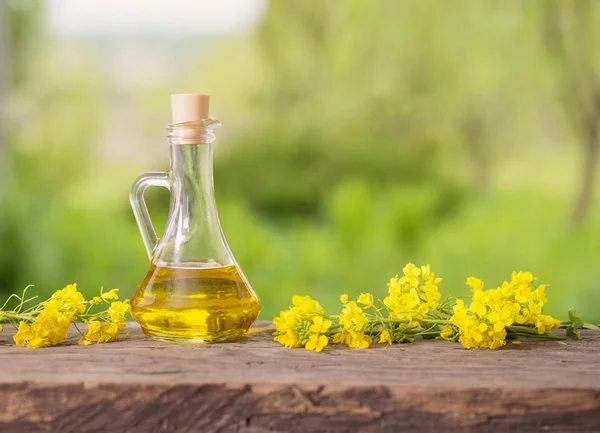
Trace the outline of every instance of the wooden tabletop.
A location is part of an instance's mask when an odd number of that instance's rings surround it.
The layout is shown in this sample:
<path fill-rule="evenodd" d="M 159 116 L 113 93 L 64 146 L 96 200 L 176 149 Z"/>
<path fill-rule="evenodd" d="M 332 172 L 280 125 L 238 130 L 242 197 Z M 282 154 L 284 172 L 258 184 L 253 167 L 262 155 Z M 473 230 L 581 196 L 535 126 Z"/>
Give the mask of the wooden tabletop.
<path fill-rule="evenodd" d="M 3 398 L 0 407 L 0 432 L 184 432 L 373 432 L 536 431 L 579 432 L 600 431 L 600 333 L 586 332 L 582 341 L 570 340 L 563 342 L 532 340 L 498 350 L 466 350 L 456 343 L 417 340 L 413 343 L 361 350 L 333 347 L 320 354 L 300 349 L 287 349 L 272 341 L 270 322 L 257 322 L 250 337 L 241 342 L 213 345 L 178 345 L 155 342 L 144 338 L 137 324 L 128 324 L 131 335 L 118 342 L 92 346 L 77 346 L 75 333 L 63 346 L 34 350 L 15 348 L 8 326 L 0 336 L 0 389 Z"/>

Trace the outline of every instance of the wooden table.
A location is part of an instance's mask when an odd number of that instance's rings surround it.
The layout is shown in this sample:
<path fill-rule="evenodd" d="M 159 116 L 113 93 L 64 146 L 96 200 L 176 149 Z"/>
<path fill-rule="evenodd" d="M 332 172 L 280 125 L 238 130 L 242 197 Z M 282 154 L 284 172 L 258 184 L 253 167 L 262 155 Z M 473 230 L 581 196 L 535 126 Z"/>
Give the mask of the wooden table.
<path fill-rule="evenodd" d="M 144 338 L 136 324 L 130 324 L 131 335 L 118 342 L 87 347 L 69 344 L 46 349 L 32 350 L 14 347 L 8 326 L 0 336 L 0 385 L 2 396 L 0 408 L 0 432 L 184 432 L 369 432 L 540 431 L 567 432 L 600 431 L 600 334 L 589 332 L 583 341 L 567 340 L 564 344 L 536 340 L 508 346 L 498 351 L 462 349 L 460 345 L 442 341 L 424 341 L 367 350 L 352 350 L 334 347 L 319 354 L 300 349 L 287 349 L 270 340 L 271 323 L 258 322 L 252 334 L 244 342 L 214 345 L 176 345 L 160 343 Z"/>

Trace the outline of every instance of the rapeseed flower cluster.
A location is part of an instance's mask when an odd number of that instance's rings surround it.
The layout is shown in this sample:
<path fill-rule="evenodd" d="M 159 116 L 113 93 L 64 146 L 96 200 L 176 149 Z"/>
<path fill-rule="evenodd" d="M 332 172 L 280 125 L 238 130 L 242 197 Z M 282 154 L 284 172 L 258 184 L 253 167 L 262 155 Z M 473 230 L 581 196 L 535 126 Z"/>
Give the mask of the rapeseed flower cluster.
<path fill-rule="evenodd" d="M 309 297 L 293 296 L 292 301 L 293 306 L 289 309 L 281 312 L 279 317 L 273 320 L 276 330 L 273 335 L 276 341 L 287 347 L 304 347 L 309 350 L 320 351 L 329 344 L 330 340 L 335 344 L 344 344 L 350 348 L 367 349 L 376 341 L 390 345 L 394 342 L 412 341 L 412 335 L 423 335 L 422 331 L 412 333 L 412 329 L 429 320 L 428 313 L 437 309 L 441 298 L 438 286 L 442 279 L 436 278 L 429 265 L 418 267 L 410 263 L 403 269 L 403 277 L 393 277 L 388 284 L 389 291 L 382 308 L 378 308 L 373 293 L 361 293 L 356 300 L 350 300 L 347 294 L 340 295 L 342 306 L 340 314 L 335 317 L 326 313 L 319 303 Z"/>
<path fill-rule="evenodd" d="M 99 343 L 116 340 L 125 327 L 125 315 L 129 308 L 129 301 L 118 302 L 118 289 L 103 293 L 89 301 L 85 299 L 82 293 L 78 291 L 76 284 L 69 284 L 65 288 L 58 290 L 48 299 L 31 308 L 26 309 L 23 307 L 37 297 L 25 298 L 27 287 L 21 296 L 11 295 L 0 310 L 0 320 L 13 324 L 18 330 L 13 339 L 18 347 L 39 348 L 60 344 L 67 338 L 70 326 L 79 321 L 85 321 L 88 326 L 78 343 L 83 344 Z M 109 304 L 107 310 L 91 313 L 92 307 L 103 303 Z M 14 297 L 20 302 L 14 310 L 3 310 Z"/>
<path fill-rule="evenodd" d="M 117 340 L 121 334 L 126 325 L 126 320 L 125 316 L 129 309 L 129 300 L 119 301 L 111 302 L 109 307 L 105 313 L 106 319 L 104 323 L 101 322 L 101 317 L 97 315 L 91 318 L 86 321 L 87 327 L 85 332 L 77 343 L 87 345 L 95 343 L 103 343 Z M 110 300 L 115 298 L 106 298 Z"/>
<path fill-rule="evenodd" d="M 83 296 L 77 289 L 75 284 L 70 284 L 63 289 L 56 291 L 49 300 L 43 303 L 41 310 L 35 319 L 30 325 L 23 321 L 19 322 L 18 332 L 13 338 L 17 346 L 26 346 L 32 348 L 38 348 L 58 344 L 66 339 L 70 325 L 74 318 L 79 314 L 85 311 L 85 300 Z"/>
<path fill-rule="evenodd" d="M 277 330 L 274 334 L 276 341 L 287 347 L 304 347 L 308 350 L 319 352 L 328 344 L 328 333 L 332 324 L 331 320 L 324 318 L 325 312 L 319 303 L 308 296 L 293 296 L 292 301 L 293 307 L 287 310 L 281 312 L 279 317 L 272 320 Z"/>
<path fill-rule="evenodd" d="M 338 332 L 333 335 L 333 342 L 338 344 L 343 343 L 352 348 L 358 348 L 365 349 L 369 347 L 372 342 L 371 336 L 367 333 L 369 322 L 364 310 L 358 303 L 363 304 L 365 308 L 369 308 L 373 306 L 373 296 L 367 293 L 363 293 L 358 297 L 357 302 L 353 301 L 348 301 L 348 295 L 342 295 L 340 299 L 343 305 L 343 309 L 339 317 L 339 323 Z"/>
<path fill-rule="evenodd" d="M 531 334 L 531 327 L 535 328 L 538 335 L 542 335 L 561 326 L 562 322 L 547 315 L 542 314 L 542 309 L 547 300 L 545 293 L 546 285 L 540 285 L 535 288 L 534 281 L 538 280 L 529 272 L 513 272 L 510 282 L 505 281 L 501 286 L 495 289 L 485 290 L 483 281 L 474 277 L 467 278 L 467 284 L 471 287 L 473 294 L 471 303 L 468 309 L 462 300 L 458 300 L 454 307 L 454 314 L 449 321 L 457 328 L 460 336 L 459 340 L 465 348 L 485 348 L 496 349 L 506 344 L 507 331 L 523 335 Z"/>
<path fill-rule="evenodd" d="M 282 312 L 273 322 L 276 328 L 273 339 L 287 347 L 304 347 L 309 350 L 320 352 L 330 343 L 344 344 L 350 348 L 366 349 L 376 342 L 387 345 L 397 343 L 412 342 L 417 335 L 427 339 L 439 339 L 461 343 L 464 348 L 478 348 L 497 349 L 505 345 L 508 339 L 515 344 L 521 344 L 517 338 L 525 336 L 552 339 L 564 339 L 549 332 L 564 325 L 567 329 L 567 335 L 581 338 L 577 329 L 586 328 L 600 329 L 592 325 L 584 323 L 573 310 L 569 312 L 569 321 L 563 322 L 541 312 L 547 300 L 545 292 L 547 285 L 535 285 L 536 278 L 529 272 L 512 272 L 511 280 L 494 289 L 484 290 L 484 281 L 474 277 L 467 278 L 467 284 L 472 290 L 471 302 L 467 305 L 463 299 L 446 298 L 442 301 L 439 289 L 441 278 L 436 278 L 429 265 L 419 266 L 409 263 L 404 267 L 402 276 L 395 275 L 388 283 L 388 295 L 380 302 L 370 293 L 361 293 L 356 300 L 350 300 L 347 294 L 340 295 L 342 306 L 339 315 L 329 315 L 317 301 L 307 296 L 293 296 L 291 308 Z"/>
<path fill-rule="evenodd" d="M 407 323 L 401 325 L 405 327 L 417 327 L 425 317 L 429 310 L 436 310 L 440 299 L 440 293 L 438 288 L 441 278 L 435 278 L 435 274 L 431 270 L 429 265 L 420 267 L 420 268 L 409 262 L 403 269 L 403 276 L 398 279 L 398 274 L 388 282 L 388 295 L 383 302 L 390 312 L 390 317 L 394 319 L 407 319 Z"/>

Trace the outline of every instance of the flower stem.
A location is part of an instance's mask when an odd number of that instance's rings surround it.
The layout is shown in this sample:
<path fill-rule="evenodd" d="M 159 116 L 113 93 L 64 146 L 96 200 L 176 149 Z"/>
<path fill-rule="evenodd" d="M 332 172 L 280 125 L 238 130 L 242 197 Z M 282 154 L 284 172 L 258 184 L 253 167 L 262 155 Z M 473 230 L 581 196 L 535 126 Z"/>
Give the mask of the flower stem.
<path fill-rule="evenodd" d="M 510 332 L 507 336 L 522 336 L 531 338 L 535 338 L 551 340 L 566 340 L 566 338 L 565 337 L 561 337 L 553 334 L 548 333 L 540 334 L 525 333 L 519 332 Z"/>
<path fill-rule="evenodd" d="M 506 328 L 507 332 L 511 335 L 518 335 L 531 337 L 536 338 L 550 339 L 557 340 L 564 340 L 564 337 L 557 336 L 548 332 L 541 334 L 534 328 L 531 328 L 523 326 L 510 326 Z"/>
<path fill-rule="evenodd" d="M 537 329 L 529 327 L 524 326 L 512 325 L 514 326 L 510 326 L 506 327 L 507 332 L 520 333 L 538 335 L 540 335 Z"/>

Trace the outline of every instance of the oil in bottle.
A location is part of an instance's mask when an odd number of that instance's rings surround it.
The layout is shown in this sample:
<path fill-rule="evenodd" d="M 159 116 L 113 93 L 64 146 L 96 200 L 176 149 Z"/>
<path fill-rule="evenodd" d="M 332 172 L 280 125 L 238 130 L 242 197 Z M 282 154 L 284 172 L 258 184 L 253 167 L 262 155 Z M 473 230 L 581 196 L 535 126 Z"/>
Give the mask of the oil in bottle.
<path fill-rule="evenodd" d="M 260 308 L 258 299 L 237 264 L 222 266 L 214 264 L 198 263 L 185 263 L 177 267 L 152 265 L 131 301 L 133 317 L 142 327 L 145 334 L 152 338 L 163 341 L 199 343 L 204 342 L 215 342 L 239 339 L 246 335 L 248 329 L 258 316 Z"/>

